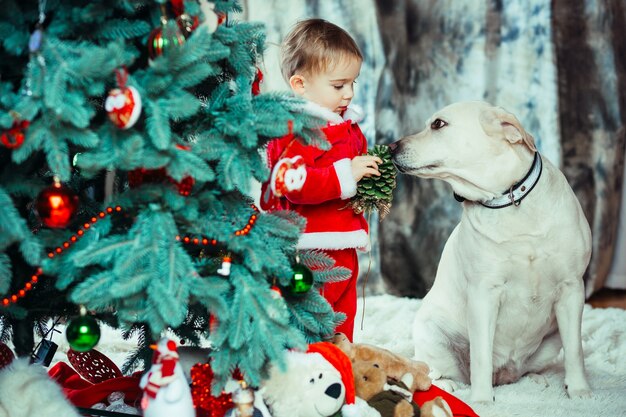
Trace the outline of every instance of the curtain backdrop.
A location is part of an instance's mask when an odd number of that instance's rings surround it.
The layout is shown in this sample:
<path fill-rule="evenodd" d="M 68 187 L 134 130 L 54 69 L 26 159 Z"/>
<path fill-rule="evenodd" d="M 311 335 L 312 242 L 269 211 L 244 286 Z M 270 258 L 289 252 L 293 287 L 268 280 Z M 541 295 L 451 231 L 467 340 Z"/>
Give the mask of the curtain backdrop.
<path fill-rule="evenodd" d="M 515 114 L 534 137 L 542 154 L 563 170 L 579 199 L 592 228 L 593 238 L 593 255 L 586 279 L 588 294 L 603 286 L 613 260 L 622 189 L 624 150 L 624 121 L 626 117 L 626 38 L 621 34 L 626 22 L 626 11 L 623 0 L 478 0 L 461 2 L 450 0 L 299 0 L 288 2 L 272 0 L 246 0 L 244 18 L 266 22 L 269 45 L 263 65 L 266 81 L 264 90 L 286 89 L 278 68 L 278 43 L 297 20 L 307 17 L 321 17 L 340 25 L 353 35 L 364 52 L 365 61 L 358 81 L 355 102 L 365 108 L 367 117 L 362 126 L 370 143 L 389 143 L 423 128 L 425 120 L 435 111 L 450 103 L 463 100 L 484 100 L 503 107 Z M 461 207 L 453 198 L 450 187 L 443 182 L 399 176 L 391 212 L 381 224 L 371 218 L 374 253 L 361 258 L 362 277 L 369 269 L 369 290 L 373 293 L 384 291 L 405 296 L 423 296 L 432 284 L 443 245 L 460 217 Z"/>

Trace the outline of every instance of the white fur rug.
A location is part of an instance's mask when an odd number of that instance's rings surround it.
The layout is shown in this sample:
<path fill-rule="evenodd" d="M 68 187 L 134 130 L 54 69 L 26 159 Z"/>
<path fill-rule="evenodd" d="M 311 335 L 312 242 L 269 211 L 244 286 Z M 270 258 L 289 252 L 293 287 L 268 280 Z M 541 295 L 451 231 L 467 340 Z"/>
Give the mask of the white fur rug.
<path fill-rule="evenodd" d="M 537 383 L 525 377 L 516 383 L 495 388 L 496 402 L 489 405 L 472 404 L 469 400 L 470 391 L 468 386 L 464 386 L 454 394 L 471 405 L 481 417 L 626 417 L 626 311 L 617 309 L 595 309 L 586 305 L 583 318 L 583 345 L 587 373 L 593 392 L 592 398 L 585 400 L 567 398 L 564 388 L 562 367 L 556 367 L 544 373 L 548 386 Z M 382 295 L 367 297 L 365 301 L 365 314 L 361 330 L 363 300 L 359 299 L 355 341 L 370 343 L 409 357 L 413 354 L 411 338 L 412 321 L 421 300 Z M 124 341 L 117 332 L 109 328 L 103 328 L 102 338 L 97 348 L 121 366 L 127 353 L 134 345 L 134 341 Z M 60 345 L 54 362 L 66 359 L 67 344 L 61 336 L 54 339 Z"/>
<path fill-rule="evenodd" d="M 621 417 L 626 416 L 626 311 L 618 309 L 595 309 L 586 305 L 583 316 L 583 346 L 587 376 L 593 392 L 592 398 L 584 400 L 571 400 L 566 396 L 563 379 L 564 375 L 562 367 L 556 367 L 544 373 L 548 386 L 536 383 L 525 376 L 516 383 L 495 388 L 495 402 L 489 405 L 471 404 L 469 385 L 453 393 L 468 404 L 482 417 Z M 377 345 L 407 356 L 412 356 L 411 330 L 413 318 L 421 300 L 382 295 L 365 298 L 365 316 L 361 330 L 361 323 L 363 300 L 359 300 L 359 309 L 354 342 L 365 342 Z"/>

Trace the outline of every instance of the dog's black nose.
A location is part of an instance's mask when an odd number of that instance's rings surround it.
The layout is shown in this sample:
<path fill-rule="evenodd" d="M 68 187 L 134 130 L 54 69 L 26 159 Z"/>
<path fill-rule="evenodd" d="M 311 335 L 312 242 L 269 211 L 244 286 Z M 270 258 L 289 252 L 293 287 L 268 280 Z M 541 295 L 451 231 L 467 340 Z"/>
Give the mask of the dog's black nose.
<path fill-rule="evenodd" d="M 335 399 L 339 398 L 340 394 L 341 396 L 342 389 L 341 385 L 338 383 L 333 383 L 325 390 L 325 394 Z"/>
<path fill-rule="evenodd" d="M 390 150 L 392 153 L 396 150 L 398 146 L 398 142 L 396 142 L 398 141 L 394 142 L 388 145 Z"/>

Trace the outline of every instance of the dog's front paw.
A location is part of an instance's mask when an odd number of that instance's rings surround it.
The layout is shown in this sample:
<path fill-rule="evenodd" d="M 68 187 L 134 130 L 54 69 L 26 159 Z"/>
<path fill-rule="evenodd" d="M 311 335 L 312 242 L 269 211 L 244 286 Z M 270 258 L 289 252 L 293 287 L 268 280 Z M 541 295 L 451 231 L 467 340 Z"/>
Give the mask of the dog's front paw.
<path fill-rule="evenodd" d="M 576 389 L 571 387 L 566 387 L 566 388 L 569 398 L 574 399 L 587 399 L 591 397 L 592 396 L 592 392 L 588 387 L 586 388 L 580 388 Z"/>
<path fill-rule="evenodd" d="M 476 389 L 472 388 L 471 401 L 478 403 L 493 403 L 495 400 L 493 388 L 487 389 Z"/>

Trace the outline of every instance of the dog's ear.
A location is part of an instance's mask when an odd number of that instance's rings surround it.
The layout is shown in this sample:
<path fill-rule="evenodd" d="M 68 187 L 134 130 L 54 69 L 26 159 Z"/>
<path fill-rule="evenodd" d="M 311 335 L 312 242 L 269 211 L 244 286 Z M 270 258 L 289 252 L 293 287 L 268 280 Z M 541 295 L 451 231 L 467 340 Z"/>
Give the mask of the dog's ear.
<path fill-rule="evenodd" d="M 511 143 L 524 143 L 531 151 L 537 151 L 533 136 L 528 133 L 522 126 L 518 119 L 514 115 L 499 107 L 493 107 L 484 111 L 479 115 L 479 120 L 484 131 L 491 136 L 501 135 Z"/>

